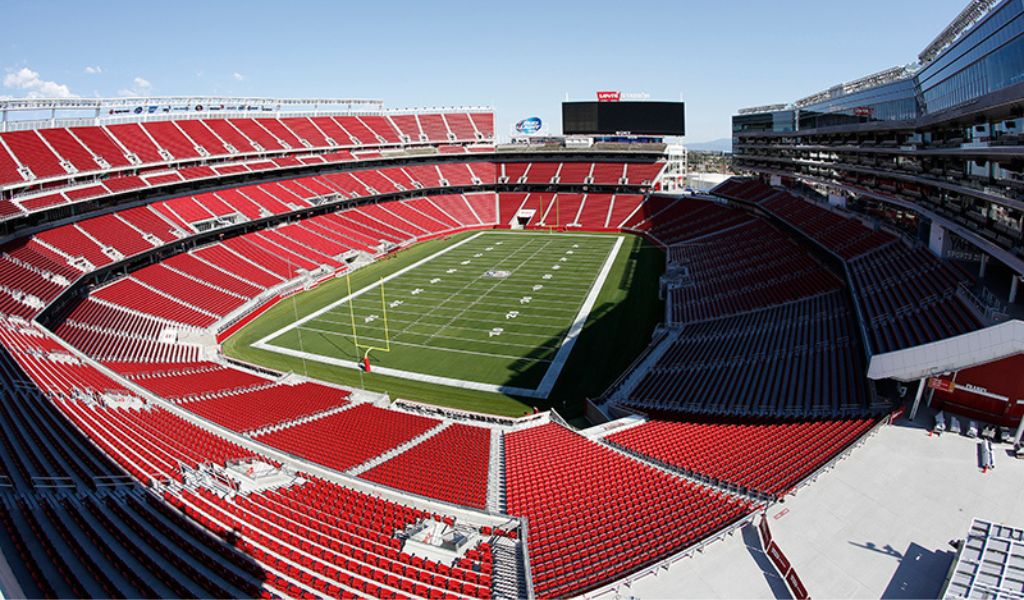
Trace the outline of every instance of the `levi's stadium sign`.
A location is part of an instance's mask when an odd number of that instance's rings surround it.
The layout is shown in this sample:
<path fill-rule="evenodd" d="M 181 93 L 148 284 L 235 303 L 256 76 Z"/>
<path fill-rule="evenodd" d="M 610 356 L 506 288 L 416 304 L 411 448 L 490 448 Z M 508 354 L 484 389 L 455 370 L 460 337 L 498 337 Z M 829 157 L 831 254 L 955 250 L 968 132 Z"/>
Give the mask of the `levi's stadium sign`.
<path fill-rule="evenodd" d="M 617 102 L 627 100 L 646 100 L 650 99 L 650 94 L 646 92 L 633 92 L 611 91 L 596 91 L 598 102 Z"/>

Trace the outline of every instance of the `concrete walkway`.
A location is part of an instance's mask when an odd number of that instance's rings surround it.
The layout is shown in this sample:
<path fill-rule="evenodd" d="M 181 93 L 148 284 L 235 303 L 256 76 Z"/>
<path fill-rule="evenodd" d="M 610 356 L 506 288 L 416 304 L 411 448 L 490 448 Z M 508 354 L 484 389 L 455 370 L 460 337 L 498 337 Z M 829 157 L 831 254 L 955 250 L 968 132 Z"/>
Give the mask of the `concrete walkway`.
<path fill-rule="evenodd" d="M 947 542 L 964 536 L 973 516 L 1017 526 L 1024 526 L 1024 462 L 1007 456 L 1008 445 L 996 444 L 996 469 L 983 474 L 978 466 L 978 441 L 948 433 L 940 437 L 930 437 L 923 424 L 932 425 L 931 416 L 922 414 L 917 425 L 900 419 L 894 426 L 884 427 L 833 469 L 783 503 L 771 507 L 767 515 L 776 540 L 792 562 L 812 597 L 845 598 L 937 598 L 956 551 Z M 635 583 L 630 593 L 641 598 L 686 598 L 695 597 L 764 598 L 779 597 L 756 558 L 739 534 L 710 546 L 703 555 L 676 563 L 669 570 Z"/>

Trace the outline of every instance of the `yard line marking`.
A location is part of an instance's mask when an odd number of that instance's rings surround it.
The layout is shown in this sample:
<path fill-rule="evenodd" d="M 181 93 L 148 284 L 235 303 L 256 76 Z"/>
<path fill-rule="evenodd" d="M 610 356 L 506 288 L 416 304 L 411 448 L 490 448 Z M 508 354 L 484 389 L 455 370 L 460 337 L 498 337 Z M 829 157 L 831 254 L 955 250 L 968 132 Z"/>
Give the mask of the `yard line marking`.
<path fill-rule="evenodd" d="M 531 358 L 528 356 L 505 354 L 500 354 L 493 352 L 481 352 L 474 350 L 465 350 L 461 348 L 452 348 L 445 346 L 432 346 L 425 344 L 419 344 L 415 342 L 398 342 L 391 340 L 391 344 L 396 344 L 400 346 L 410 346 L 418 348 L 427 348 L 431 350 L 436 350 L 440 352 L 458 352 L 462 354 L 474 354 L 478 356 L 491 356 L 497 358 L 509 358 L 517 360 L 524 360 L 534 362 L 551 362 L 550 358 Z M 338 336 L 345 337 L 345 333 L 325 330 L 320 330 L 313 328 L 306 328 L 306 332 L 312 332 L 329 336 Z M 512 345 L 507 343 L 489 340 L 464 340 L 462 341 L 477 342 L 484 344 L 498 344 L 504 346 Z M 376 338 L 359 336 L 359 339 L 365 339 L 384 343 L 384 338 Z M 554 348 L 546 348 L 549 350 L 554 350 Z M 311 354 L 314 356 L 319 356 L 319 354 Z M 463 338 L 451 338 L 461 340 Z M 532 348 L 537 346 L 528 346 Z"/>
<path fill-rule="evenodd" d="M 566 302 L 557 305 L 549 306 L 542 303 L 538 304 L 547 314 L 537 314 L 537 318 L 545 320 L 554 320 L 566 325 L 569 323 L 568 318 L 577 312 L 579 303 Z M 404 304 L 411 312 L 421 308 L 428 308 L 439 316 L 447 316 L 451 314 L 443 311 L 454 310 L 462 310 L 459 305 L 446 306 L 442 308 L 437 306 L 435 301 L 445 297 L 433 297 L 424 294 L 414 298 L 407 298 Z M 492 309 L 475 308 L 465 312 L 475 314 L 488 315 L 503 312 L 506 307 L 491 307 Z M 349 322 L 345 312 L 338 311 L 329 314 L 339 315 Z M 512 304 L 507 298 L 503 305 Z M 357 306 L 360 311 L 365 309 Z M 373 308 L 368 306 L 365 311 Z"/>
<path fill-rule="evenodd" d="M 258 340 L 253 346 L 258 348 L 266 344 L 270 340 L 315 318 L 354 298 L 358 297 L 374 289 L 379 285 L 395 278 L 450 251 L 474 240 L 486 232 L 480 232 L 420 260 L 383 278 L 376 283 L 361 289 L 330 304 Z"/>
<path fill-rule="evenodd" d="M 569 325 L 566 315 L 555 316 L 540 314 L 532 314 L 531 318 L 546 321 L 553 321 L 565 326 Z M 497 307 L 493 309 L 474 309 L 465 311 L 468 314 L 472 314 L 488 316 L 492 318 L 497 314 L 501 314 L 507 309 L 503 307 Z M 456 306 L 434 309 L 434 316 L 445 317 L 450 316 L 451 312 L 441 312 L 451 310 L 451 311 L 462 310 Z M 549 313 L 554 312 L 575 314 L 578 310 L 579 303 L 576 303 L 571 310 L 565 309 L 554 309 L 548 308 L 543 311 Z M 430 307 L 434 305 L 429 302 L 422 304 L 416 302 L 411 299 L 404 303 L 406 307 L 414 309 L 422 307 Z M 342 319 L 341 324 L 350 323 L 350 320 L 344 312 L 329 313 Z M 323 317 L 319 317 L 316 321 L 325 320 L 332 321 Z M 470 317 L 473 320 L 482 320 L 482 318 Z"/>
<path fill-rule="evenodd" d="M 549 332 L 543 334 L 518 331 L 509 331 L 509 335 L 516 336 L 549 339 L 552 337 L 551 331 L 553 327 L 549 325 L 537 325 L 521 321 L 516 324 L 516 328 L 523 327 L 530 327 L 541 328 Z M 449 325 L 448 329 L 459 329 L 476 332 L 485 331 L 488 327 L 470 327 L 459 325 Z M 469 319 L 469 321 L 483 323 L 492 324 L 502 313 L 490 313 L 494 316 L 489 319 Z M 328 323 L 334 325 L 349 325 L 351 321 L 334 321 L 329 319 L 321 318 L 314 323 Z M 413 321 L 389 318 L 389 323 L 411 324 Z M 306 327 L 307 331 L 312 327 Z M 345 333 L 340 330 L 339 333 Z"/>
<path fill-rule="evenodd" d="M 509 356 L 456 348 L 423 345 L 412 342 L 396 342 L 402 345 L 423 347 L 431 350 L 510 359 L 532 363 L 545 363 L 549 365 L 538 386 L 533 389 L 463 380 L 385 367 L 374 368 L 377 373 L 414 380 L 475 390 L 506 393 L 520 396 L 543 398 L 549 394 L 593 308 L 624 241 L 622 236 L 543 232 L 531 233 L 495 231 L 489 230 L 473 235 L 401 269 L 368 286 L 317 310 L 254 343 L 253 347 L 334 365 L 355 368 L 361 367 L 357 362 L 281 347 L 268 342 L 330 312 L 346 302 L 351 302 L 382 284 L 423 265 L 429 266 L 422 271 L 432 270 L 434 266 L 460 258 L 456 253 L 445 259 L 432 264 L 427 264 L 485 235 L 518 236 L 522 239 L 528 236 L 545 237 L 544 248 L 564 237 L 614 239 L 598 275 L 592 282 L 587 296 L 579 306 L 576 316 L 565 335 L 561 337 L 554 358 L 550 360 L 520 356 Z M 558 274 L 560 280 L 591 273 L 589 261 L 574 260 L 572 264 L 583 268 L 568 267 Z M 472 308 L 488 296 L 492 290 L 488 290 L 483 296 L 477 296 L 471 304 L 459 308 L 461 314 L 494 314 Z M 450 324 L 458 320 L 458 316 L 441 329 L 430 335 L 427 340 L 450 338 L 441 333 L 446 329 L 466 329 Z M 546 315 L 524 315 L 524 319 L 545 319 L 564 323 L 563 319 L 553 318 Z M 505 260 L 533 244 L 516 244 L 512 246 L 518 246 Z M 476 344 L 488 343 L 486 339 L 468 340 L 461 338 L 452 338 Z M 516 329 L 521 325 L 537 328 L 546 328 L 544 324 L 518 323 Z M 428 335 L 403 329 L 398 335 L 406 333 L 410 336 L 423 336 Z M 561 312 L 563 308 L 548 308 L 544 313 Z M 448 300 L 462 300 L 461 293 L 456 293 Z M 501 330 L 504 335 L 539 335 L 526 333 L 514 334 Z M 550 352 L 553 348 L 531 346 L 529 347 Z M 542 279 L 551 280 L 551 273 L 542 274 Z M 421 294 L 420 299 L 428 301 L 427 294 Z M 337 332 L 322 332 L 331 335 L 344 335 Z M 568 283 L 564 288 L 571 289 L 576 287 Z M 435 290 L 443 293 L 445 285 Z M 411 302 L 407 309 L 417 308 Z M 467 285 L 459 292 L 463 292 L 471 285 Z M 560 305 L 573 305 L 577 303 L 573 302 Z M 504 242 L 494 242 L 495 247 Z M 324 321 L 333 322 L 328 316 Z M 514 346 L 510 342 L 502 346 Z M 511 300 L 515 301 L 517 296 L 513 295 Z M 552 337 L 559 338 L 560 332 Z M 405 288 L 399 283 L 398 289 Z M 475 277 L 470 283 L 477 282 Z"/>
<path fill-rule="evenodd" d="M 442 307 L 449 302 L 459 297 L 459 295 L 469 287 L 477 283 L 479 279 L 473 278 L 446 299 L 440 302 L 436 307 Z M 498 262 L 498 266 L 510 259 L 522 250 L 529 247 L 525 245 L 514 251 Z M 431 311 L 425 311 L 413 324 L 420 322 L 424 318 L 429 315 Z M 477 299 L 466 308 L 470 308 L 484 296 L 477 296 Z M 398 339 L 406 330 L 396 332 L 395 339 Z M 504 280 L 498 279 L 494 287 L 501 284 Z M 456 316 L 449 323 L 455 320 Z M 462 312 L 466 312 L 464 307 Z M 443 325 L 439 330 L 443 329 Z"/>

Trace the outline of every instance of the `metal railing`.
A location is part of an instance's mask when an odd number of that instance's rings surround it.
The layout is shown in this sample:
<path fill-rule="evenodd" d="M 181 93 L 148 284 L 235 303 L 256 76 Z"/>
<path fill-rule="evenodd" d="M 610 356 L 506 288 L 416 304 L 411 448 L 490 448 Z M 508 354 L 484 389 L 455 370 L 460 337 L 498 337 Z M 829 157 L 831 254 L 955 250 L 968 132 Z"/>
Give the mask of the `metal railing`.
<path fill-rule="evenodd" d="M 702 553 L 707 546 L 732 535 L 735 531 L 749 524 L 753 524 L 757 516 L 762 513 L 759 509 L 735 521 L 702 540 L 691 545 L 676 553 L 640 569 L 625 577 L 583 594 L 585 598 L 620 597 L 619 589 L 623 587 L 629 587 L 637 581 L 650 575 L 656 575 L 659 570 L 666 569 L 677 562 L 693 557 L 695 554 Z"/>
<path fill-rule="evenodd" d="M 980 288 L 980 294 L 976 294 L 966 282 L 960 282 L 955 291 L 957 297 L 976 312 L 989 325 L 1000 323 L 1007 320 L 1009 316 L 1005 311 L 1005 306 L 998 302 L 994 295 L 985 288 Z"/>

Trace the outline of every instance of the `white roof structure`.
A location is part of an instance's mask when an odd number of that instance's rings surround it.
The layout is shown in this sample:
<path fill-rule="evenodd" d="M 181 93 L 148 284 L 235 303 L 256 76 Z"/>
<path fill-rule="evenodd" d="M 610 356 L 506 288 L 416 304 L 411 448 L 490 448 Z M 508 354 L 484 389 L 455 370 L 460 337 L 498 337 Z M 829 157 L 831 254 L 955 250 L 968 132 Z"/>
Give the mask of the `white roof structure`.
<path fill-rule="evenodd" d="M 867 375 L 871 379 L 876 380 L 889 378 L 904 381 L 910 381 L 987 363 L 1024 352 L 1024 321 L 1012 320 L 965 334 L 905 349 L 872 356 Z"/>

